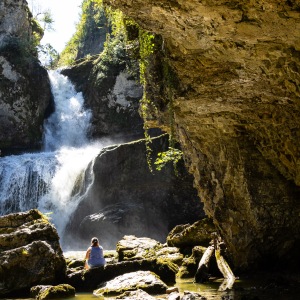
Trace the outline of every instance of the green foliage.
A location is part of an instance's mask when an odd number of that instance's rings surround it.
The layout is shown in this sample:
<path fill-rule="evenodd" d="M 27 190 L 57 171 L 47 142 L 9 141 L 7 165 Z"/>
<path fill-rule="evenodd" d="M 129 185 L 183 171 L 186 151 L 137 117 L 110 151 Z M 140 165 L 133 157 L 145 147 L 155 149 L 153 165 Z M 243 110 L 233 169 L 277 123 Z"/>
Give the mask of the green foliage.
<path fill-rule="evenodd" d="M 53 212 L 45 212 L 47 213 L 42 213 L 42 217 L 41 221 L 45 223 L 46 223 L 50 222 L 51 218 L 51 214 L 52 216 Z"/>
<path fill-rule="evenodd" d="M 54 22 L 54 20 L 52 14 L 50 10 L 47 10 L 43 12 L 40 19 L 40 23 L 41 21 L 44 27 L 42 28 L 45 30 L 54 30 L 53 26 Z"/>
<path fill-rule="evenodd" d="M 23 247 L 21 254 L 25 256 L 27 256 L 29 254 L 27 250 L 24 248 Z"/>
<path fill-rule="evenodd" d="M 47 44 L 38 46 L 39 56 L 43 58 L 42 60 L 44 61 L 44 66 L 48 69 L 55 69 L 57 66 L 59 58 L 59 53 L 55 50 L 51 44 L 47 43 Z"/>
<path fill-rule="evenodd" d="M 64 66 L 73 64 L 77 58 L 78 53 L 79 49 L 83 45 L 85 40 L 91 32 L 100 28 L 105 22 L 105 11 L 102 5 L 102 0 L 83 0 L 81 7 L 82 11 L 81 13 L 80 20 L 77 24 L 75 33 L 67 44 L 65 48 L 62 52 L 60 56 L 59 62 L 59 66 Z"/>
<path fill-rule="evenodd" d="M 175 169 L 178 162 L 182 159 L 183 155 L 183 153 L 181 150 L 171 147 L 169 147 L 167 151 L 158 153 L 158 157 L 156 159 L 154 163 L 156 165 L 156 169 L 160 171 L 167 163 L 172 162 Z"/>
<path fill-rule="evenodd" d="M 35 18 L 31 19 L 31 24 L 34 37 L 35 41 L 34 42 L 36 45 L 39 44 L 39 43 L 42 38 L 44 34 L 44 30 L 41 26 L 37 19 L 33 19 Z"/>
<path fill-rule="evenodd" d="M 139 47 L 140 61 L 140 81 L 143 86 L 146 87 L 146 76 L 147 68 L 148 68 L 151 56 L 154 52 L 154 46 L 155 48 L 154 39 L 155 35 L 141 29 L 139 31 L 139 41 L 140 49 Z"/>
<path fill-rule="evenodd" d="M 139 31 L 139 54 L 140 60 L 139 58 L 140 74 L 140 82 L 143 86 L 144 91 L 143 96 L 140 102 L 140 114 L 144 121 L 144 129 L 146 152 L 146 157 L 149 168 L 151 172 L 153 171 L 152 164 L 152 159 L 151 138 L 148 131 L 149 129 L 149 125 L 147 121 L 150 115 L 151 107 L 152 109 L 152 104 L 150 100 L 147 96 L 147 88 L 146 73 L 150 62 L 151 56 L 154 52 L 154 46 L 155 46 L 153 42 L 154 38 L 154 34 L 145 31 L 140 28 Z"/>

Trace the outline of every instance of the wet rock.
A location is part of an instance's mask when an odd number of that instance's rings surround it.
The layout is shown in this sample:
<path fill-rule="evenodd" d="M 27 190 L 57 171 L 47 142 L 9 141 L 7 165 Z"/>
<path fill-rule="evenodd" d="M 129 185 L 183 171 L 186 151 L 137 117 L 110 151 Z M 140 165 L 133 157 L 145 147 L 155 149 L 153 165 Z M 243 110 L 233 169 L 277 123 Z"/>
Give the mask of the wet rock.
<path fill-rule="evenodd" d="M 30 295 L 38 300 L 50 299 L 67 298 L 75 297 L 75 289 L 71 286 L 67 284 L 58 284 L 60 285 L 53 286 L 45 285 L 41 285 L 35 286 L 30 289 Z"/>
<path fill-rule="evenodd" d="M 181 248 L 199 246 L 207 246 L 212 239 L 212 233 L 217 231 L 211 219 L 206 218 L 196 222 L 191 225 L 189 224 L 181 225 L 177 225 L 169 234 L 167 238 L 167 243 L 169 246 L 173 246 Z"/>
<path fill-rule="evenodd" d="M 67 262 L 67 267 L 69 268 L 73 268 L 84 267 L 85 263 L 85 260 L 83 259 L 79 260 L 81 259 L 74 259 Z"/>
<path fill-rule="evenodd" d="M 162 294 L 166 292 L 167 286 L 165 283 L 160 280 L 158 276 L 153 273 L 149 271 L 140 271 L 134 272 L 129 273 L 119 276 L 108 282 L 104 283 L 102 287 L 94 291 L 94 295 L 98 296 L 107 295 L 117 295 L 129 290 L 134 290 L 141 289 L 150 294 Z"/>
<path fill-rule="evenodd" d="M 53 284 L 65 278 L 66 263 L 59 243 L 59 238 L 56 230 L 42 214 L 36 210 L 33 210 L 23 213 L 12 214 L 0 217 L 0 279 L 1 283 L 0 291 L 0 295 L 4 295 L 12 292 L 16 292 L 22 290 L 29 290 L 30 286 L 41 284 Z"/>
<path fill-rule="evenodd" d="M 135 291 L 130 291 L 126 292 L 121 295 L 116 297 L 116 299 L 133 300 L 141 300 L 139 299 L 148 300 L 155 300 L 156 298 L 150 295 L 144 291 L 139 289 Z"/>

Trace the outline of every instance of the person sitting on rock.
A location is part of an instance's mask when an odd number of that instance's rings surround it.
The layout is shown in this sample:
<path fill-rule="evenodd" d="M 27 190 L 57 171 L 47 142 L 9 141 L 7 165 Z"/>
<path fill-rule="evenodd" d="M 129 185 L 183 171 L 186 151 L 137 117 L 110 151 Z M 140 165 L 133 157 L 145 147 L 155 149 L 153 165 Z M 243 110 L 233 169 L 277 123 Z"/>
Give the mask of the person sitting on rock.
<path fill-rule="evenodd" d="M 85 258 L 86 259 L 85 268 L 86 269 L 102 266 L 106 265 L 106 261 L 103 254 L 103 247 L 99 245 L 99 243 L 98 238 L 94 237 L 91 240 L 91 245 L 87 250 Z"/>

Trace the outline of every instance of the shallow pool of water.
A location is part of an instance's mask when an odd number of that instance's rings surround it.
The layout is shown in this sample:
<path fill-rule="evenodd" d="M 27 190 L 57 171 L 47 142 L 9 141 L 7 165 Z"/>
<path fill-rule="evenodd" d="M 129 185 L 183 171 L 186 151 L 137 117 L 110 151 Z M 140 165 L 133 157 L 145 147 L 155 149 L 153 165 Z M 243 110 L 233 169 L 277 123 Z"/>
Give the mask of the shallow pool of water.
<path fill-rule="evenodd" d="M 266 278 L 258 279 L 260 278 L 248 279 L 237 279 L 234 284 L 232 289 L 224 291 L 219 291 L 224 279 L 212 279 L 209 283 L 201 284 L 194 283 L 192 278 L 190 279 L 181 279 L 177 281 L 176 285 L 178 288 L 181 295 L 186 291 L 196 292 L 204 296 L 208 300 L 280 300 L 295 300 L 300 299 L 300 285 L 294 284 L 294 285 L 279 283 L 279 285 L 267 280 Z M 57 300 L 95 300 L 99 299 L 104 300 L 112 300 L 112 297 L 104 297 L 100 298 L 96 297 L 91 293 L 77 293 L 75 298 L 61 298 Z M 156 299 L 166 299 L 166 295 L 158 295 Z M 23 300 L 33 300 L 28 298 Z"/>
<path fill-rule="evenodd" d="M 249 277 L 250 276 L 241 277 L 235 280 L 232 289 L 223 291 L 219 289 L 223 287 L 224 280 L 219 278 L 211 279 L 208 283 L 202 284 L 194 283 L 193 278 L 185 279 L 178 279 L 176 285 L 178 288 L 181 295 L 183 295 L 184 291 L 196 292 L 204 296 L 208 300 L 287 300 L 296 300 L 300 299 L 300 286 L 299 277 L 297 280 L 286 280 L 287 276 L 282 277 L 277 274 L 267 273 Z M 92 293 L 77 293 L 75 298 L 61 298 L 56 300 L 111 300 L 116 298 L 108 297 L 101 297 L 103 298 L 95 297 Z M 85 251 L 69 251 L 64 253 L 65 257 L 83 259 L 85 255 Z M 166 295 L 158 295 L 156 299 L 166 299 Z M 106 254 L 113 255 L 115 251 L 105 251 Z M 21 300 L 34 300 L 32 299 L 24 298 Z"/>

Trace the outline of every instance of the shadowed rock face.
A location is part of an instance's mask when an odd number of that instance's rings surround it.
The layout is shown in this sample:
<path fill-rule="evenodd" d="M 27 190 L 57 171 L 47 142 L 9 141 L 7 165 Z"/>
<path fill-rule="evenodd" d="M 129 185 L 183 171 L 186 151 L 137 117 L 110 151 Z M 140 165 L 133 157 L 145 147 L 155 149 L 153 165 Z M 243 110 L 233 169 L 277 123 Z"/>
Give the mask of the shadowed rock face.
<path fill-rule="evenodd" d="M 261 0 L 253 1 L 208 1 L 204 0 L 146 1 L 104 0 L 106 4 L 119 8 L 127 15 L 133 18 L 143 27 L 162 36 L 167 59 L 179 82 L 174 108 L 176 128 L 190 171 L 194 176 L 194 181 L 207 214 L 213 218 L 228 246 L 236 267 L 250 267 L 260 262 L 294 259 L 299 248 L 300 208 L 299 200 L 300 170 L 299 90 L 300 74 L 300 1 Z M 161 110 L 157 116 L 158 121 L 167 120 L 167 113 Z M 151 87 L 158 83 L 148 81 Z"/>
<path fill-rule="evenodd" d="M 26 1 L 9 0 L 0 2 L 0 149 L 25 148 L 39 148 L 42 137 L 42 127 L 45 116 L 50 113 L 52 100 L 49 81 L 46 70 L 40 66 L 34 45 L 33 31 L 38 29 L 32 19 L 28 9 Z"/>
<path fill-rule="evenodd" d="M 198 199 L 196 190 L 192 186 L 192 177 L 187 172 L 183 165 L 178 165 L 179 177 L 175 176 L 172 163 L 161 170 L 151 173 L 147 164 L 146 155 L 145 140 L 140 140 L 133 142 L 104 148 L 96 159 L 92 167 L 94 176 L 93 183 L 84 199 L 79 205 L 70 220 L 63 239 L 66 245 L 72 247 L 81 247 L 88 244 L 91 236 L 97 236 L 105 249 L 114 249 L 117 242 L 125 235 L 147 236 L 164 243 L 168 233 L 175 225 L 196 221 L 204 217 L 203 207 Z M 154 158 L 159 151 L 166 151 L 169 139 L 165 136 L 152 140 L 151 146 L 153 150 L 152 154 Z"/>

